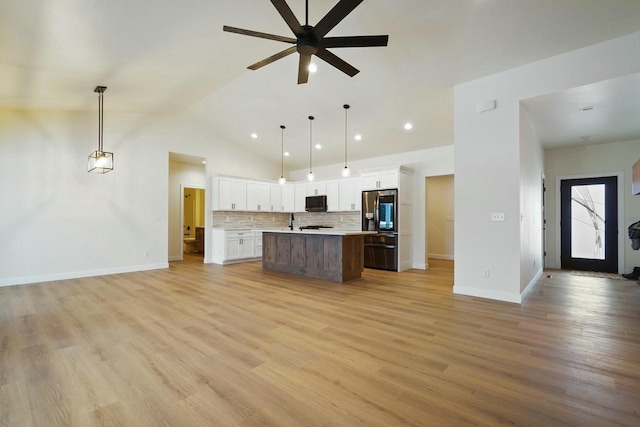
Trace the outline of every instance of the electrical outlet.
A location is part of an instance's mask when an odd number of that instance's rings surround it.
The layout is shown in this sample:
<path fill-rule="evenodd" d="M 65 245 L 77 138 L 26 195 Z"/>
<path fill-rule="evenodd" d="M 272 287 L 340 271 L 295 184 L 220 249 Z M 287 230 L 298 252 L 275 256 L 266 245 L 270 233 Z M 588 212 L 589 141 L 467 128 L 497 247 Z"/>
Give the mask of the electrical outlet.
<path fill-rule="evenodd" d="M 490 276 L 490 270 L 488 269 L 484 269 L 483 272 L 483 277 L 485 278 L 489 278 Z"/>
<path fill-rule="evenodd" d="M 150 254 L 150 251 L 149 250 L 145 250 L 144 253 L 143 252 L 145 258 L 148 258 Z"/>
<path fill-rule="evenodd" d="M 492 221 L 501 222 L 505 221 L 505 213 L 503 212 L 493 212 L 491 215 L 491 219 Z"/>

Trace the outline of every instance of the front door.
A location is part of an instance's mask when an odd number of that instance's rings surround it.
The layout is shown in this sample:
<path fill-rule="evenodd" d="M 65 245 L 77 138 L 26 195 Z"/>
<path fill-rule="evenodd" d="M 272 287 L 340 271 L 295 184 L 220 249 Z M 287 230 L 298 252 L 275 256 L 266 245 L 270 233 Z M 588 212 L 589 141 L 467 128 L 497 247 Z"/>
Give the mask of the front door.
<path fill-rule="evenodd" d="M 579 270 L 616 273 L 618 269 L 618 225 L 617 176 L 577 179 L 561 180 L 561 268 Z"/>

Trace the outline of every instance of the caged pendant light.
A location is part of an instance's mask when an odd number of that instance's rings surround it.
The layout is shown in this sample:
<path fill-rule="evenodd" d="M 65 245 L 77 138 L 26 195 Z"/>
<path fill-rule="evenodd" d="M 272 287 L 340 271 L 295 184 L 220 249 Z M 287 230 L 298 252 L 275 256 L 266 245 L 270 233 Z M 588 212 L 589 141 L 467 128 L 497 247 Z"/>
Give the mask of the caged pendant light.
<path fill-rule="evenodd" d="M 103 174 L 113 170 L 114 166 L 114 157 L 113 153 L 104 151 L 103 148 L 103 126 L 104 122 L 103 117 L 103 94 L 107 87 L 103 86 L 97 86 L 94 90 L 94 92 L 98 93 L 98 113 L 99 117 L 98 136 L 98 150 L 95 151 L 88 156 L 88 172 Z"/>
<path fill-rule="evenodd" d="M 347 112 L 350 107 L 347 103 L 343 107 L 345 111 L 345 156 L 344 167 L 342 171 L 342 176 L 345 177 L 349 177 L 350 175 L 350 169 L 348 168 L 347 161 L 347 134 L 348 130 L 347 123 Z"/>
<path fill-rule="evenodd" d="M 278 180 L 279 184 L 285 184 L 286 180 L 284 176 L 284 165 L 283 167 L 284 161 L 284 131 L 286 127 L 283 125 L 280 126 L 281 130 L 281 176 Z"/>
<path fill-rule="evenodd" d="M 312 122 L 314 119 L 314 117 L 309 115 L 308 120 L 309 118 L 310 130 L 310 146 L 309 144 L 310 149 L 309 154 L 310 152 L 309 159 L 309 168 L 308 181 L 314 181 L 314 175 L 312 171 L 312 153 L 313 149 L 312 138 Z"/>

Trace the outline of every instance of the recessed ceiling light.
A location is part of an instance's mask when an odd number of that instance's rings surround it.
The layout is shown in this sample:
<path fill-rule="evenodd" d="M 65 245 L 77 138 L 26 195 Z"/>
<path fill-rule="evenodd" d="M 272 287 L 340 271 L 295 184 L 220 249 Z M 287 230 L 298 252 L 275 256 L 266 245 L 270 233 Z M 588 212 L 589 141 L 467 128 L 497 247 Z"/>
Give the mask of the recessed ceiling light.
<path fill-rule="evenodd" d="M 309 72 L 314 73 L 317 71 L 317 65 L 314 63 L 310 63 L 308 68 L 309 70 Z"/>
<path fill-rule="evenodd" d="M 316 149 L 320 150 L 322 147 L 322 145 L 320 144 L 316 144 L 315 147 Z"/>
<path fill-rule="evenodd" d="M 354 137 L 355 140 L 360 141 L 362 140 L 362 135 L 360 134 L 356 134 Z"/>
<path fill-rule="evenodd" d="M 256 139 L 258 138 L 258 135 L 256 133 L 252 133 L 251 136 L 251 138 Z"/>
<path fill-rule="evenodd" d="M 407 130 L 411 130 L 413 126 L 411 123 L 407 122 L 406 124 L 405 122 L 404 129 Z"/>
<path fill-rule="evenodd" d="M 291 154 L 289 152 L 285 152 L 283 153 L 285 157 L 286 155 L 287 157 Z"/>
<path fill-rule="evenodd" d="M 596 106 L 592 106 L 594 105 L 590 106 L 586 106 L 579 109 L 579 111 L 583 112 L 590 111 L 596 109 Z"/>

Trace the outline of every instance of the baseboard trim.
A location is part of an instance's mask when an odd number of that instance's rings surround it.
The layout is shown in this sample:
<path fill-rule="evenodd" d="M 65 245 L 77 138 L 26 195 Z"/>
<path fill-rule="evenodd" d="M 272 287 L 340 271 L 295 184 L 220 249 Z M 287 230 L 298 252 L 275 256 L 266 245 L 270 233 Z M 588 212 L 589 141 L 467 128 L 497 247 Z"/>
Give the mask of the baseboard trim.
<path fill-rule="evenodd" d="M 453 255 L 441 254 L 430 254 L 432 253 L 428 254 L 428 258 L 439 259 L 445 260 L 449 260 L 453 261 L 454 260 L 454 256 Z"/>
<path fill-rule="evenodd" d="M 526 287 L 521 293 L 521 301 L 524 301 L 525 299 L 533 288 L 542 275 L 544 270 L 540 269 L 539 270 Z"/>
<path fill-rule="evenodd" d="M 456 286 L 454 285 L 453 289 L 453 293 L 456 294 L 471 296 L 514 303 L 520 304 L 522 302 L 521 295 L 517 294 L 508 293 L 475 288 L 467 287 Z"/>
<path fill-rule="evenodd" d="M 121 267 L 114 268 L 91 270 L 71 272 L 34 276 L 19 277 L 0 280 L 0 287 L 38 283 L 72 279 L 117 274 L 144 271 L 169 268 L 168 262 L 163 263 Z"/>
<path fill-rule="evenodd" d="M 181 261 L 184 259 L 180 256 L 170 256 L 168 260 L 170 262 L 177 261 Z"/>
<path fill-rule="evenodd" d="M 419 269 L 424 270 L 428 269 L 428 263 L 413 263 L 413 269 Z"/>

